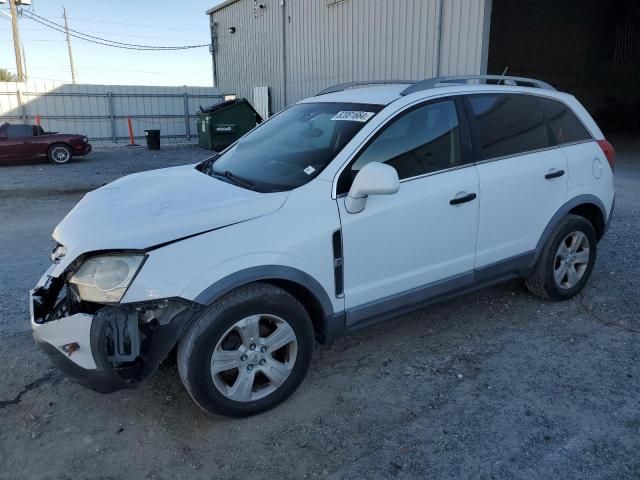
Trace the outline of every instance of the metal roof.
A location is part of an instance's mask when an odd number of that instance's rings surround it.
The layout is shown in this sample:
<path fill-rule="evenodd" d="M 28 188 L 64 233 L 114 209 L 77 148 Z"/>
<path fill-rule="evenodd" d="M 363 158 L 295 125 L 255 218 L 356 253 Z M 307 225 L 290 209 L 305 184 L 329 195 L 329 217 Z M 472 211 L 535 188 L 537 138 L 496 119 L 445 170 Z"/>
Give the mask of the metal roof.
<path fill-rule="evenodd" d="M 205 14 L 210 15 L 226 7 L 231 4 L 235 3 L 240 0 L 226 0 L 221 3 L 207 10 Z"/>

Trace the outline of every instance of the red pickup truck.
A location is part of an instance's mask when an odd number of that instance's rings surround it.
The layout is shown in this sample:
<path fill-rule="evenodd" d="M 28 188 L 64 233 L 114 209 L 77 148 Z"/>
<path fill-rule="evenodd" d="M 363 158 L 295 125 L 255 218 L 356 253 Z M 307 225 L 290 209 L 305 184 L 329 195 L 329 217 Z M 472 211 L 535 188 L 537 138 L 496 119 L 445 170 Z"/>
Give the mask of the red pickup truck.
<path fill-rule="evenodd" d="M 82 156 L 88 154 L 92 148 L 85 135 L 63 134 L 52 132 L 45 132 L 40 125 L 18 124 L 5 123 L 0 123 L 0 163 L 13 163 L 29 159 L 48 158 L 53 164 L 64 164 L 70 161 L 73 156 Z"/>

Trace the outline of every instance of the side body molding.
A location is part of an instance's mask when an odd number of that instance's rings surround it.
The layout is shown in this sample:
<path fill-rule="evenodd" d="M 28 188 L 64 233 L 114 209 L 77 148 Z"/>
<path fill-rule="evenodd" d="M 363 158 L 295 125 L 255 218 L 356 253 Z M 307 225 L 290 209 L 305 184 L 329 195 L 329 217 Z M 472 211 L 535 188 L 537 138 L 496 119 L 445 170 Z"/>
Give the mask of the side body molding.
<path fill-rule="evenodd" d="M 347 333 L 392 317 L 418 309 L 443 300 L 452 298 L 484 288 L 510 279 L 526 277 L 534 266 L 547 240 L 556 226 L 568 212 L 579 205 L 588 204 L 596 205 L 601 211 L 604 221 L 608 223 L 609 217 L 602 201 L 594 195 L 585 194 L 576 196 L 561 206 L 548 223 L 536 245 L 535 249 L 465 273 L 384 298 L 348 309 L 346 313 Z"/>
<path fill-rule="evenodd" d="M 477 269 L 459 277 L 447 279 L 406 292 L 352 308 L 347 312 L 343 311 L 335 312 L 328 293 L 317 280 L 308 274 L 295 268 L 279 265 L 266 265 L 248 268 L 234 273 L 218 281 L 201 292 L 193 301 L 203 305 L 210 305 L 222 296 L 239 287 L 248 283 L 264 280 L 284 280 L 293 282 L 304 287 L 314 296 L 322 310 L 323 331 L 319 337 L 321 343 L 329 344 L 344 334 L 387 318 L 423 307 L 440 299 L 450 298 L 505 280 L 527 275 L 535 264 L 546 242 L 553 230 L 565 215 L 574 208 L 583 204 L 592 204 L 598 206 L 606 223 L 610 219 L 603 202 L 594 195 L 585 194 L 576 196 L 565 203 L 553 216 L 544 230 L 534 250 L 522 254 L 483 268 Z"/>

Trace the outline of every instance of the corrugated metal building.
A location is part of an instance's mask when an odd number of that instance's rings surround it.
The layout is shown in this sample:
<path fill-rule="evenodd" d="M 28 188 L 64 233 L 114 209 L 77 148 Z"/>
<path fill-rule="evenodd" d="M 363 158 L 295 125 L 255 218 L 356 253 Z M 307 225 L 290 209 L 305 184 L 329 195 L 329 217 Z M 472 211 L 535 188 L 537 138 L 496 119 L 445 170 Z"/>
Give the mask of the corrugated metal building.
<path fill-rule="evenodd" d="M 336 83 L 360 80 L 421 79 L 444 74 L 501 74 L 507 67 L 509 74 L 539 78 L 578 97 L 606 130 L 640 128 L 640 2 L 635 0 L 458 0 L 228 0 L 209 10 L 213 46 L 214 82 L 222 91 L 249 98 L 262 114 L 267 108 L 264 93 L 268 86 L 268 110 L 274 111 Z"/>
<path fill-rule="evenodd" d="M 209 10 L 213 50 L 214 85 L 226 92 L 247 98 L 254 103 L 261 103 L 254 95 L 254 87 L 268 86 L 270 111 L 274 112 L 293 102 L 309 96 L 330 85 L 353 80 L 422 79 L 441 74 L 486 72 L 489 21 L 484 18 L 490 10 L 489 0 L 229 0 Z"/>

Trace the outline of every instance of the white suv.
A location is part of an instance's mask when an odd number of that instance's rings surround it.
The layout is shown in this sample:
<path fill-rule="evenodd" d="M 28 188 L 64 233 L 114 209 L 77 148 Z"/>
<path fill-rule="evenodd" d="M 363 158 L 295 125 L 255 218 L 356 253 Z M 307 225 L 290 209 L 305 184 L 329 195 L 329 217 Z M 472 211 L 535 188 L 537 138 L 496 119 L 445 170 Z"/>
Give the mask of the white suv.
<path fill-rule="evenodd" d="M 568 300 L 585 286 L 594 265 L 598 242 L 606 232 L 614 205 L 613 169 L 614 151 L 590 116 L 575 98 L 534 79 L 481 76 L 443 78 L 363 87 L 359 84 L 339 85 L 281 111 L 220 154 L 199 164 L 130 175 L 87 194 L 55 229 L 53 263 L 31 293 L 32 324 L 36 340 L 60 369 L 77 382 L 104 393 L 135 386 L 150 376 L 173 349 L 177 348 L 178 369 L 186 389 L 198 405 L 210 413 L 239 416 L 261 413 L 286 399 L 300 384 L 309 367 L 315 340 L 326 344 L 344 334 L 435 301 L 509 279 L 523 278 L 532 293 L 551 300 Z"/>

